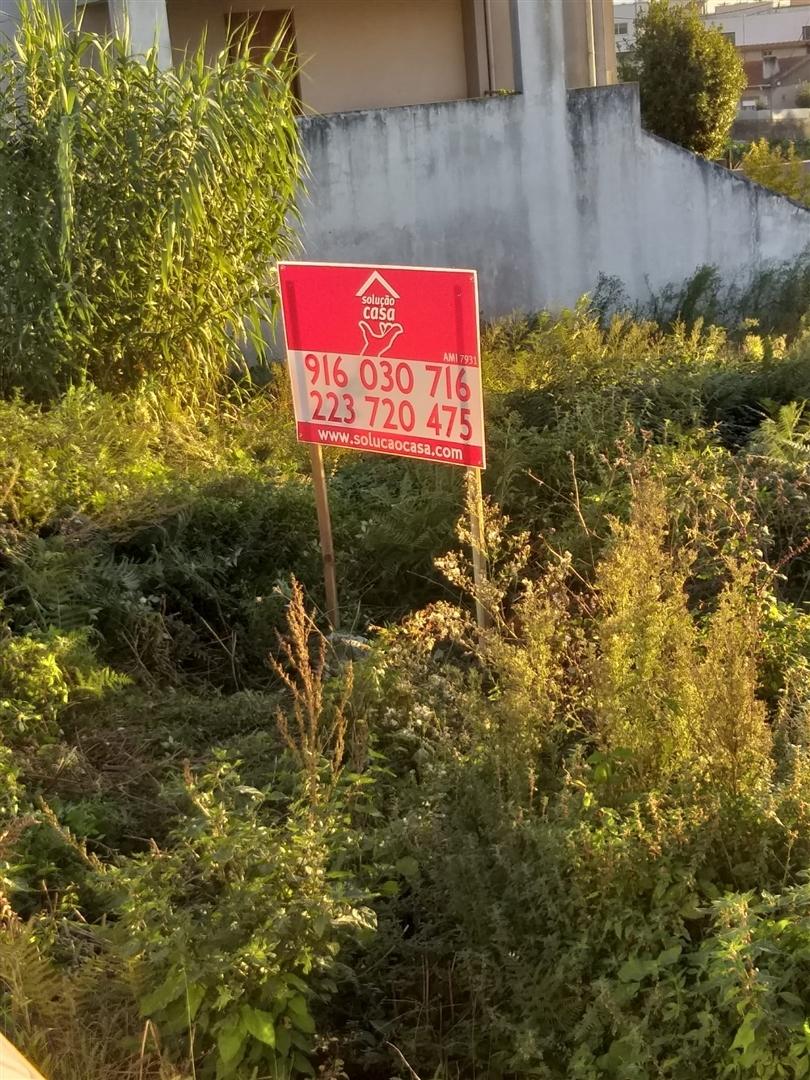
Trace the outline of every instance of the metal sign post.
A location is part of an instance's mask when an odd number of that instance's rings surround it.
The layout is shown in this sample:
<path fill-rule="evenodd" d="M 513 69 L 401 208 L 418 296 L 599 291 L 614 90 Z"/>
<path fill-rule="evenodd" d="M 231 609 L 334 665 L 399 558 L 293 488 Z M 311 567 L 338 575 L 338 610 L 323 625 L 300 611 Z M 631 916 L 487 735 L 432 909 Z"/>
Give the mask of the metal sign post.
<path fill-rule="evenodd" d="M 310 443 L 329 617 L 335 629 L 338 624 L 336 575 L 321 445 L 395 455 L 466 467 L 472 533 L 477 618 L 482 629 L 490 622 L 481 598 L 487 570 L 480 472 L 486 465 L 480 355 L 477 280 L 474 270 L 286 262 L 278 265 L 285 339 L 299 442 Z"/>

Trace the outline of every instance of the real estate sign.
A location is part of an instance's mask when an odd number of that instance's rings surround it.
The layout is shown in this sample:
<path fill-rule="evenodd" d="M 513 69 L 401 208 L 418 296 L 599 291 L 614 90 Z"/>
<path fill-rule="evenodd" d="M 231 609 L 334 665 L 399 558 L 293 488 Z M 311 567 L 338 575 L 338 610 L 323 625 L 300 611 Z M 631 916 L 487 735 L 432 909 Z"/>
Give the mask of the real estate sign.
<path fill-rule="evenodd" d="M 278 264 L 285 337 L 299 441 L 397 455 L 480 469 L 486 467 L 481 377 L 477 282 L 475 271 L 388 266 L 290 262 Z"/>

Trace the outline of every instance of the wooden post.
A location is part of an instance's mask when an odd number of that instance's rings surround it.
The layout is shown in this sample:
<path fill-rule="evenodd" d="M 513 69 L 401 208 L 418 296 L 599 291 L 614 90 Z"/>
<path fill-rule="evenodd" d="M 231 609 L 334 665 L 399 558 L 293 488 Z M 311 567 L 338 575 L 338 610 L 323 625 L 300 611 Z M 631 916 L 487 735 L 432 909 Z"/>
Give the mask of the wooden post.
<path fill-rule="evenodd" d="M 471 526 L 474 583 L 476 588 L 476 615 L 478 626 L 482 631 L 492 626 L 492 616 L 481 601 L 481 591 L 488 578 L 483 497 L 481 479 L 481 470 L 469 466 L 467 470 L 467 500 Z"/>
<path fill-rule="evenodd" d="M 317 444 L 310 444 L 309 449 L 323 563 L 327 611 L 327 616 L 333 631 L 340 630 L 340 622 L 336 575 L 336 568 L 325 474 L 321 447 Z"/>

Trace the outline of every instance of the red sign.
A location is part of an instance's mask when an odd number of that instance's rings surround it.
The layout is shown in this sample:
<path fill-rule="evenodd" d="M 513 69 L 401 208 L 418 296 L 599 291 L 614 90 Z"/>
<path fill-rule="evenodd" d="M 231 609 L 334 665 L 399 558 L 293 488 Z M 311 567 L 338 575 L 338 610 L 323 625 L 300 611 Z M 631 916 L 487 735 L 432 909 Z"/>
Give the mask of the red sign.
<path fill-rule="evenodd" d="M 279 264 L 282 311 L 299 441 L 418 458 L 450 464 L 485 468 L 485 453 L 476 272 L 464 270 L 290 262 Z"/>

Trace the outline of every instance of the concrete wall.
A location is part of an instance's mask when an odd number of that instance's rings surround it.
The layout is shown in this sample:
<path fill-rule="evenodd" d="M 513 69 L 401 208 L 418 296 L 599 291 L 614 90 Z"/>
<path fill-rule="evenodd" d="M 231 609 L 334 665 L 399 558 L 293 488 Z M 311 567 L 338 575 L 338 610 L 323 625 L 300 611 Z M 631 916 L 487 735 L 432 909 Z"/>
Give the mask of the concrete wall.
<path fill-rule="evenodd" d="M 620 277 L 631 297 L 640 299 L 710 262 L 731 276 L 744 277 L 767 261 L 793 259 L 810 244 L 810 211 L 640 130 L 637 88 L 629 85 L 565 92 L 562 65 L 562 10 L 558 0 L 518 5 L 524 93 L 508 97 L 304 119 L 301 123 L 311 174 L 302 232 L 309 259 L 470 267 L 479 270 L 482 304 L 486 315 L 571 304 L 604 274 Z"/>
<path fill-rule="evenodd" d="M 12 11 L 11 5 L 4 0 L 0 0 L 0 42 L 11 37 L 16 25 L 16 11 Z"/>

